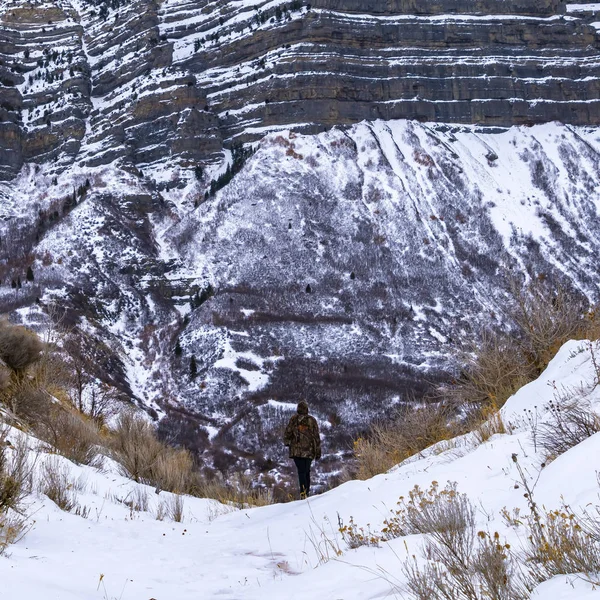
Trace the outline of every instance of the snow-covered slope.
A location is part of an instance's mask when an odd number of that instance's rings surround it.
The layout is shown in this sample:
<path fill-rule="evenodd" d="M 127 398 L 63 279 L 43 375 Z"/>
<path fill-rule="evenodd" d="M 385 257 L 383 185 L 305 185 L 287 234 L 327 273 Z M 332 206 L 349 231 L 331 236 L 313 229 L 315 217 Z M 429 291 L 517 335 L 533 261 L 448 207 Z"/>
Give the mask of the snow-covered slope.
<path fill-rule="evenodd" d="M 424 381 L 449 368 L 449 358 L 457 343 L 476 335 L 481 326 L 505 326 L 510 279 L 543 275 L 554 283 L 563 278 L 593 300 L 598 299 L 597 257 L 600 252 L 600 135 L 597 129 L 550 124 L 489 132 L 475 127 L 453 127 L 404 121 L 375 121 L 310 137 L 288 132 L 266 136 L 228 186 L 205 200 L 200 182 L 157 192 L 150 178 L 114 165 L 70 169 L 55 179 L 28 167 L 13 183 L 0 187 L 3 196 L 0 247 L 10 257 L 2 262 L 1 309 L 23 320 L 36 320 L 36 301 L 68 311 L 64 321 L 100 338 L 115 355 L 110 371 L 100 371 L 141 403 L 167 415 L 166 430 L 204 456 L 211 444 L 225 448 L 224 463 L 240 460 L 269 469 L 286 464 L 278 439 L 294 402 L 306 394 L 327 434 L 327 453 L 346 450 L 350 437 L 394 403 L 422 390 Z M 192 355 L 197 362 L 197 378 L 189 377 Z M 32 265 L 35 281 L 25 282 L 26 266 Z M 194 425 L 193 436 L 181 421 Z M 10 287 L 20 277 L 22 288 Z M 177 339 L 183 352 L 175 353 Z"/>
<path fill-rule="evenodd" d="M 466 493 L 477 508 L 477 529 L 499 532 L 517 550 L 525 541 L 522 529 L 506 525 L 500 514 L 505 507 L 509 512 L 518 507 L 524 516 L 528 510 L 513 454 L 525 473 L 538 505 L 551 509 L 566 501 L 574 510 L 599 505 L 595 458 L 600 450 L 600 433 L 592 436 L 542 468 L 543 455 L 535 450 L 525 411 L 535 410 L 539 424 L 548 420 L 547 403 L 556 399 L 556 389 L 580 389 L 581 398 L 597 411 L 600 407 L 599 377 L 589 348 L 598 353 L 598 343 L 570 342 L 563 347 L 540 378 L 519 391 L 506 404 L 501 414 L 510 434 L 497 434 L 479 446 L 471 435 L 434 447 L 369 481 L 352 481 L 320 496 L 297 502 L 254 509 L 234 510 L 210 501 L 186 497 L 184 522 L 156 521 L 150 512 L 133 512 L 121 503 L 143 488 L 116 475 L 112 469 L 101 472 L 64 463 L 72 476 L 85 483 L 85 491 L 79 493 L 78 504 L 89 511 L 86 518 L 61 511 L 44 496 L 32 496 L 28 502 L 33 526 L 24 539 L 10 548 L 10 556 L 0 558 L 3 599 L 35 600 L 41 597 L 62 600 L 118 599 L 123 600 L 173 599 L 276 600 L 364 600 L 394 596 L 393 586 L 402 586 L 401 562 L 408 554 L 417 553 L 423 537 L 396 538 L 378 548 L 347 549 L 337 530 L 339 516 L 346 524 L 352 515 L 357 523 L 378 529 L 401 495 L 405 495 L 416 485 L 427 489 L 432 481 L 457 483 L 458 491 Z M 599 596 L 600 592 L 576 577 L 558 576 L 540 586 L 532 597 L 542 600 L 590 600 Z M 164 492 L 157 496 L 149 489 L 151 511 L 168 496 Z M 51 457 L 40 456 L 38 466 Z"/>

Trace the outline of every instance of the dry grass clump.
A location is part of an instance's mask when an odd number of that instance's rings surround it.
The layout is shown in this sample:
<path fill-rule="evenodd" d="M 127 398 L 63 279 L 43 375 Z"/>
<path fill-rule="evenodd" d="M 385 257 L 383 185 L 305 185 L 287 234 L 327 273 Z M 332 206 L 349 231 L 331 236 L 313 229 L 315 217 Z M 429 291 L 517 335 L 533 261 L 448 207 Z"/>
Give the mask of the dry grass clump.
<path fill-rule="evenodd" d="M 173 494 L 161 501 L 157 506 L 154 512 L 154 516 L 158 521 L 162 521 L 167 518 L 175 522 L 184 522 L 184 500 L 182 496 L 178 494 Z"/>
<path fill-rule="evenodd" d="M 131 510 L 138 512 L 148 512 L 150 503 L 149 500 L 149 495 L 147 489 L 137 486 L 132 490 L 132 491 L 127 497 L 125 501 L 126 505 L 130 506 Z"/>
<path fill-rule="evenodd" d="M 600 310 L 590 310 L 585 300 L 561 286 L 552 287 L 547 281 L 538 278 L 525 287 L 513 286 L 512 306 L 506 318 L 517 327 L 511 334 L 484 330 L 479 341 L 464 349 L 456 359 L 461 368 L 452 383 L 440 386 L 436 395 L 460 406 L 472 403 L 501 408 L 505 401 L 519 389 L 537 377 L 545 368 L 561 346 L 571 339 L 596 339 L 600 334 Z"/>
<path fill-rule="evenodd" d="M 44 494 L 58 506 L 61 510 L 69 512 L 78 507 L 77 498 L 77 493 L 83 490 L 81 483 L 71 478 L 68 468 L 60 463 L 55 457 L 44 461 L 39 473 L 38 490 L 40 493 Z"/>
<path fill-rule="evenodd" d="M 23 441 L 18 442 L 13 446 L 8 444 L 7 439 L 8 430 L 0 427 L 0 556 L 4 553 L 7 547 L 22 537 L 27 529 L 25 517 L 22 512 L 21 504 L 26 494 L 30 492 L 32 479 L 31 475 L 32 467 L 29 462 L 27 447 Z"/>
<path fill-rule="evenodd" d="M 377 474 L 385 472 L 403 460 L 438 442 L 454 437 L 457 433 L 452 424 L 454 414 L 447 404 L 429 403 L 414 408 L 408 408 L 399 416 L 389 423 L 380 423 L 372 426 L 368 435 L 355 441 L 354 448 L 358 463 L 357 478 L 362 479 L 367 479 Z"/>
<path fill-rule="evenodd" d="M 482 444 L 489 440 L 494 435 L 507 433 L 500 411 L 496 410 L 492 407 L 482 406 L 469 420 L 469 424 L 472 424 L 471 430 L 472 430 L 478 443 Z"/>
<path fill-rule="evenodd" d="M 198 490 L 198 495 L 201 497 L 211 498 L 233 507 L 242 508 L 271 505 L 275 502 L 272 489 L 261 487 L 256 487 L 253 483 L 252 479 L 241 473 L 237 473 L 226 482 L 220 477 L 214 477 L 211 479 L 203 480 Z"/>
<path fill-rule="evenodd" d="M 167 515 L 172 521 L 177 522 L 183 522 L 184 518 L 184 502 L 182 496 L 177 494 L 173 494 L 167 502 Z"/>
<path fill-rule="evenodd" d="M 600 432 L 600 417 L 595 411 L 583 390 L 556 390 L 555 399 L 548 404 L 549 420 L 537 425 L 537 431 L 533 432 L 536 445 L 544 452 L 545 460 L 549 462 L 596 433 Z"/>
<path fill-rule="evenodd" d="M 113 458 L 120 464 L 123 474 L 141 483 L 152 485 L 164 490 L 176 493 L 194 493 L 198 486 L 198 474 L 194 467 L 193 459 L 188 451 L 175 449 L 168 446 L 159 441 L 151 424 L 140 415 L 128 411 L 120 414 L 115 427 L 111 433 L 110 447 Z"/>

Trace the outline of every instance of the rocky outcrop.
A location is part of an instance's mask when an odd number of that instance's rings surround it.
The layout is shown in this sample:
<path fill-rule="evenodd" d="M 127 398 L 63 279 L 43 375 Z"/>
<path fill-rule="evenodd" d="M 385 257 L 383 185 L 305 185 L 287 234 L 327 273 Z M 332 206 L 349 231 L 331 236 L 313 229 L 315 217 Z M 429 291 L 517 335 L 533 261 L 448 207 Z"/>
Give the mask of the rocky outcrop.
<path fill-rule="evenodd" d="M 368 119 L 409 119 L 504 126 L 557 120 L 574 124 L 600 123 L 600 44 L 597 28 L 589 12 L 569 9 L 556 0 L 521 0 L 517 2 L 474 0 L 419 2 L 412 0 L 328 0 L 257 3 L 252 6 L 225 0 L 135 0 L 128 3 L 104 0 L 16 0 L 0 5 L 1 33 L 0 38 L 0 128 L 1 178 L 13 178 L 25 161 L 53 162 L 59 170 L 76 160 L 82 165 L 97 166 L 117 160 L 143 170 L 158 165 L 185 170 L 220 158 L 224 146 L 258 139 L 267 131 L 288 127 L 309 132 Z"/>
<path fill-rule="evenodd" d="M 189 59 L 190 65 L 203 66 L 218 82 L 203 77 L 213 109 L 219 112 L 226 136 L 247 139 L 255 124 L 272 127 L 305 125 L 312 132 L 336 124 L 353 123 L 365 118 L 409 118 L 427 121 L 475 123 L 504 126 L 554 120 L 583 124 L 600 122 L 600 69 L 597 29 L 581 21 L 564 18 L 493 18 L 461 16 L 384 18 L 333 13 L 313 9 L 275 28 L 257 32 L 249 39 L 243 36 L 228 43 L 209 44 L 206 50 Z M 244 75 L 233 80 L 222 73 L 223 65 Z"/>
<path fill-rule="evenodd" d="M 509 2 L 505 0 L 440 0 L 423 2 L 418 0 L 313 0 L 310 4 L 315 8 L 352 13 L 391 15 L 401 14 L 422 15 L 463 14 L 491 15 L 500 14 L 513 14 L 543 16 L 556 14 L 564 10 L 563 3 L 558 0 L 522 0 L 514 2 Z"/>

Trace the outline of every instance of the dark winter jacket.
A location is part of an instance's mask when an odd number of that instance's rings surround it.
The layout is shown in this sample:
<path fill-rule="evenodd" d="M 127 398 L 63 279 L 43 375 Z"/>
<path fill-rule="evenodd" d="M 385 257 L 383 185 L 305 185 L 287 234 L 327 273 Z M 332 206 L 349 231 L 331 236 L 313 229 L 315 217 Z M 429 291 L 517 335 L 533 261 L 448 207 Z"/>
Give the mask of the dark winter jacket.
<path fill-rule="evenodd" d="M 289 447 L 289 456 L 292 458 L 302 458 L 321 459 L 321 445 L 318 425 L 316 419 L 308 414 L 308 410 L 306 407 L 306 411 L 299 412 L 291 418 L 286 428 L 284 436 L 284 444 Z"/>

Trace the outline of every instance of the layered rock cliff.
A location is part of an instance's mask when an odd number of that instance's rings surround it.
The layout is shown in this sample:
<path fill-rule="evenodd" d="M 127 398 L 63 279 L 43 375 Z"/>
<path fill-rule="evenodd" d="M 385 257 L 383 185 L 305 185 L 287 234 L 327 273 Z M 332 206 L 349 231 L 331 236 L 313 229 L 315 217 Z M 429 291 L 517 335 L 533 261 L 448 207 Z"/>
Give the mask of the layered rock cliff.
<path fill-rule="evenodd" d="M 565 11 L 565 6 L 553 0 L 517 2 L 474 0 L 428 2 L 398 1 L 343 2 L 336 0 L 299 1 L 97 0 L 10 0 L 0 5 L 1 178 L 11 179 L 26 161 L 55 162 L 57 167 L 77 161 L 89 165 L 108 164 L 117 158 L 139 168 L 159 163 L 187 168 L 216 158 L 224 145 L 258 139 L 267 131 L 285 127 L 311 132 L 367 119 L 409 119 L 508 126 L 554 120 L 575 124 L 591 124 L 600 121 L 600 43 L 595 22 L 586 11 Z"/>

